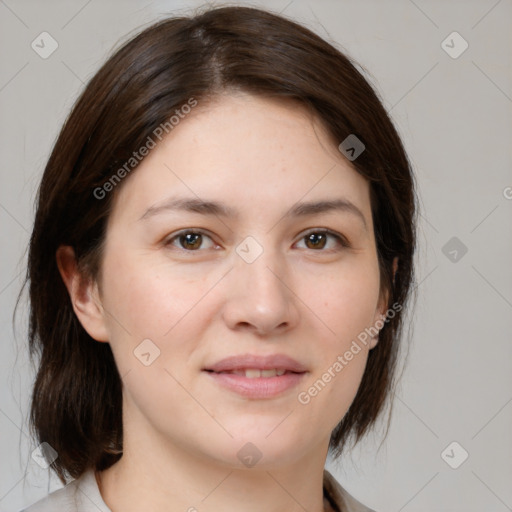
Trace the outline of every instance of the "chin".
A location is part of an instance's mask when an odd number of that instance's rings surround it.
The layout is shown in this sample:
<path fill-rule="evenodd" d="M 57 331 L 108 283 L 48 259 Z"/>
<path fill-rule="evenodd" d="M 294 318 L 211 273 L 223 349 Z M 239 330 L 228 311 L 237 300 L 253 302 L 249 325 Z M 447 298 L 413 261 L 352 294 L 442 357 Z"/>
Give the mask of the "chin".
<path fill-rule="evenodd" d="M 275 422 L 272 429 L 259 430 L 255 427 L 238 432 L 231 432 L 235 438 L 225 439 L 222 445 L 216 444 L 216 448 L 220 448 L 220 452 L 216 450 L 215 457 L 228 467 L 239 469 L 247 469 L 274 470 L 298 462 L 308 449 L 313 450 L 318 443 L 305 441 L 303 437 L 290 435 L 290 430 L 279 431 L 279 427 L 275 429 L 279 422 Z M 297 426 L 294 432 L 299 432 Z"/>

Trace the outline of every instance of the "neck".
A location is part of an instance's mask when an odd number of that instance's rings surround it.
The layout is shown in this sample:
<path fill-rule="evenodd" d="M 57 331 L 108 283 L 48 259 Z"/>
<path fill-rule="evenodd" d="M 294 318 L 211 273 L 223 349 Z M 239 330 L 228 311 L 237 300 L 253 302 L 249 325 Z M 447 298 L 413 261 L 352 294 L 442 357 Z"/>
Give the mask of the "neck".
<path fill-rule="evenodd" d="M 321 447 L 287 464 L 274 466 L 270 465 L 241 469 L 183 448 L 164 441 L 155 435 L 144 435 L 139 429 L 124 431 L 123 456 L 118 462 L 98 475 L 100 492 L 107 506 L 114 512 L 128 512 L 146 510 L 153 512 L 172 512 L 176 511 L 199 512 L 208 511 L 237 512 L 241 510 L 248 512 L 305 512 L 324 512 L 323 475 L 327 446 Z"/>

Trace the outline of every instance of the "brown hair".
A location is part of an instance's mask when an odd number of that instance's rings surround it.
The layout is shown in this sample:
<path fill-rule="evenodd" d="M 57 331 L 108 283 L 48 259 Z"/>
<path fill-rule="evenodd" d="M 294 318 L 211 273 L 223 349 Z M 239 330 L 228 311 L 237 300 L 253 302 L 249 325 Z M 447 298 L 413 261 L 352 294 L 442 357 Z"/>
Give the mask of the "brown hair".
<path fill-rule="evenodd" d="M 33 361 L 36 354 L 40 357 L 30 410 L 31 430 L 40 443 L 46 442 L 59 454 L 51 467 L 65 484 L 66 473 L 75 479 L 90 467 L 100 471 L 114 464 L 122 455 L 122 385 L 109 344 L 93 341 L 78 321 L 56 263 L 56 251 L 60 245 L 72 245 L 80 268 L 94 278 L 99 274 L 107 220 L 119 186 L 99 200 L 94 192 L 118 170 L 161 124 L 192 97 L 204 102 L 229 89 L 239 89 L 259 96 L 296 100 L 318 117 L 338 144 L 354 133 L 367 148 L 352 164 L 370 183 L 371 202 L 381 279 L 381 292 L 389 291 L 389 304 L 398 303 L 402 308 L 382 328 L 377 346 L 370 351 L 363 379 L 351 407 L 331 435 L 330 448 L 339 456 L 349 436 L 359 441 L 381 412 L 392 387 L 406 303 L 412 291 L 416 204 L 412 171 L 399 136 L 372 87 L 345 55 L 309 30 L 281 16 L 249 7 L 212 8 L 194 16 L 165 19 L 142 31 L 114 53 L 88 83 L 63 126 L 44 171 L 39 190 L 34 227 L 30 241 L 27 277 L 30 299 L 29 351 Z M 400 260 L 393 283 L 392 263 L 395 256 Z"/>

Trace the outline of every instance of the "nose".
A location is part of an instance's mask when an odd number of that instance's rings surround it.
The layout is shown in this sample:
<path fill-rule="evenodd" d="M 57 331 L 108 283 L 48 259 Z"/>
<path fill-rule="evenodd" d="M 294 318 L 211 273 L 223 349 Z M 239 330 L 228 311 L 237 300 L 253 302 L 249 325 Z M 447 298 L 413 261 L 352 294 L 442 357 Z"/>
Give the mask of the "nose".
<path fill-rule="evenodd" d="M 281 257 L 270 251 L 265 251 L 254 261 L 250 264 L 237 255 L 235 258 L 234 267 L 229 273 L 226 293 L 227 297 L 223 310 L 223 318 L 229 328 L 239 331 L 245 330 L 250 331 L 259 336 L 267 336 L 288 331 L 297 325 L 300 319 L 300 313 L 298 309 L 299 300 L 293 290 L 293 285 L 290 281 L 286 266 Z"/>

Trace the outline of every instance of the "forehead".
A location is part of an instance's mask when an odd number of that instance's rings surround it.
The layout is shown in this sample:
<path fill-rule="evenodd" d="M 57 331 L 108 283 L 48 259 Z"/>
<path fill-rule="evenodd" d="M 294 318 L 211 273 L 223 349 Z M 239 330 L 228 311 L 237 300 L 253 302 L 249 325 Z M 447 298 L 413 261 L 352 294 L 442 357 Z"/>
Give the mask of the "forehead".
<path fill-rule="evenodd" d="M 366 215 L 370 215 L 369 184 L 338 151 L 336 143 L 319 120 L 296 102 L 264 98 L 243 93 L 219 96 L 206 103 L 200 103 L 171 130 L 143 160 L 118 191 L 114 214 L 143 215 L 147 208 L 172 196 L 181 196 L 212 199 L 226 204 L 243 216 L 273 212 L 278 214 L 301 199 L 308 200 L 344 197 L 360 207 Z"/>

